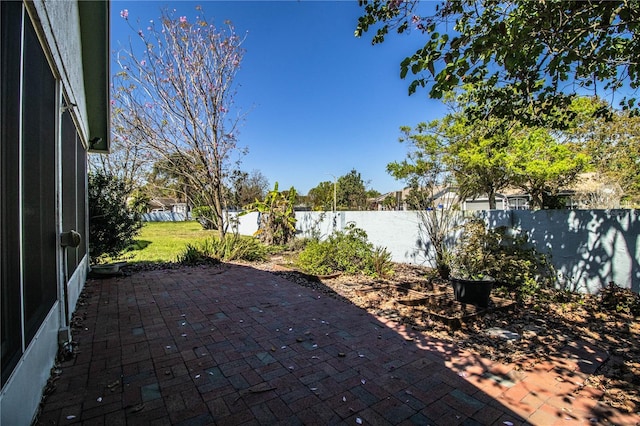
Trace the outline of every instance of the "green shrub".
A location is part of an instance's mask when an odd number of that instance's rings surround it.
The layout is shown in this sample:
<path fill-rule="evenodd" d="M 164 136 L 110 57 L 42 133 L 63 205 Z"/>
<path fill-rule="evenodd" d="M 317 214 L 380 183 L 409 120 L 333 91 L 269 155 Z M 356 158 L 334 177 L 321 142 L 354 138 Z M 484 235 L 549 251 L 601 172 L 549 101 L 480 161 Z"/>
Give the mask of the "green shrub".
<path fill-rule="evenodd" d="M 550 263 L 544 254 L 539 253 L 533 248 L 528 246 L 526 235 L 513 236 L 507 232 L 507 228 L 503 227 L 487 230 L 484 221 L 477 219 L 472 219 L 465 223 L 461 237 L 454 247 L 454 255 L 452 259 L 452 269 L 455 275 L 472 278 L 482 276 L 489 276 L 495 279 L 497 284 L 511 290 L 515 290 L 521 295 L 532 294 L 542 286 L 547 286 L 551 284 L 553 275 Z"/>
<path fill-rule="evenodd" d="M 212 255 L 210 243 L 206 241 L 201 244 L 194 244 L 188 243 L 182 253 L 179 254 L 177 258 L 178 262 L 185 265 L 192 265 L 190 266 L 206 263 L 218 262 L 218 260 Z"/>
<path fill-rule="evenodd" d="M 207 240 L 199 244 L 188 244 L 185 248 L 178 256 L 178 262 L 189 265 L 199 264 L 212 261 L 230 261 L 235 260 L 258 261 L 267 259 L 268 249 L 254 238 L 240 236 L 236 234 L 227 234 L 224 239 L 215 237 Z"/>
<path fill-rule="evenodd" d="M 349 274 L 360 274 L 384 276 L 390 273 L 390 256 L 386 250 L 381 248 L 375 249 L 372 244 L 368 242 L 366 232 L 351 223 L 346 226 L 346 231 L 339 231 L 335 232 L 323 241 L 310 240 L 298 258 L 298 266 L 305 272 L 317 275 L 325 275 L 337 272 L 343 272 Z"/>
<path fill-rule="evenodd" d="M 211 239 L 211 245 L 212 255 L 218 259 L 227 261 L 234 260 L 257 261 L 266 260 L 268 253 L 268 249 L 255 238 L 240 236 L 236 234 L 227 234 L 224 239 L 215 238 Z"/>
<path fill-rule="evenodd" d="M 91 172 L 88 179 L 89 231 L 89 248 L 92 261 L 97 261 L 105 257 L 116 257 L 133 242 L 133 238 L 136 236 L 142 225 L 140 215 L 128 207 L 127 202 L 128 192 L 126 182 L 116 176 L 106 174 L 102 172 Z"/>
<path fill-rule="evenodd" d="M 302 270 L 311 274 L 320 275 L 327 275 L 337 271 L 337 266 L 335 260 L 335 248 L 325 242 L 315 241 L 315 240 L 308 243 L 304 250 L 299 255 L 297 263 Z"/>
<path fill-rule="evenodd" d="M 372 258 L 373 268 L 377 276 L 382 277 L 388 277 L 393 275 L 393 263 L 391 259 L 391 253 L 389 253 L 385 247 L 377 246 L 374 250 L 372 254 Z"/>
<path fill-rule="evenodd" d="M 599 305 L 604 311 L 618 312 L 616 313 L 622 312 L 636 316 L 640 316 L 640 294 L 636 293 L 630 289 L 627 289 L 617 286 L 614 282 L 610 282 L 609 285 L 601 290 L 598 296 L 600 301 Z"/>

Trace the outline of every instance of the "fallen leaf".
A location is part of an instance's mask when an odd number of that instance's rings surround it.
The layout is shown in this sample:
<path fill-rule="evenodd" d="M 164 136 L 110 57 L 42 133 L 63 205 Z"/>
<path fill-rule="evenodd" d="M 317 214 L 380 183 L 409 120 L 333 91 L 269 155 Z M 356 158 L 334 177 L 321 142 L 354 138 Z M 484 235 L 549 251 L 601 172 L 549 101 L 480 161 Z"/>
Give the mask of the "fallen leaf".
<path fill-rule="evenodd" d="M 144 408 L 144 403 L 140 403 L 132 407 L 131 410 L 132 413 L 136 413 L 142 411 Z"/>

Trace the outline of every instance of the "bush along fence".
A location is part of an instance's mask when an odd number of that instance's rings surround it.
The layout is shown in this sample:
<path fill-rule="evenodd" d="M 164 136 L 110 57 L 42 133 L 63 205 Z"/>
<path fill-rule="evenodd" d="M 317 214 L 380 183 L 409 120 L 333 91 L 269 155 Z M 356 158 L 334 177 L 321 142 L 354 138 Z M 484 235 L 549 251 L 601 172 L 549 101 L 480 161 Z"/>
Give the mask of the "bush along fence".
<path fill-rule="evenodd" d="M 528 243 L 540 253 L 547 255 L 556 272 L 557 286 L 574 291 L 594 293 L 611 283 L 640 292 L 640 210 L 547 210 L 531 211 L 527 210 L 485 211 L 472 213 L 483 219 L 489 228 L 505 227 L 513 235 L 526 235 Z M 386 247 L 395 262 L 432 266 L 432 250 L 422 230 L 420 216 L 414 211 L 341 211 L 337 212 L 296 212 L 298 237 L 311 237 L 326 238 L 335 230 L 343 230 L 351 223 L 364 230 L 373 245 Z M 252 235 L 258 228 L 258 217 L 257 212 L 238 217 L 238 231 L 244 235 Z"/>
<path fill-rule="evenodd" d="M 468 213 L 482 218 L 490 229 L 504 227 L 514 235 L 526 235 L 528 243 L 540 253 L 547 255 L 555 270 L 558 286 L 573 291 L 594 293 L 611 283 L 640 292 L 640 210 L 619 209 L 615 210 L 497 210 Z M 364 230 L 373 245 L 385 247 L 391 254 L 393 262 L 432 266 L 433 253 L 423 230 L 419 213 L 414 211 L 341 211 L 337 212 L 296 212 L 296 229 L 298 238 L 308 237 L 327 238 L 335 230 L 344 231 L 350 222 Z M 259 215 L 255 212 L 237 217 L 238 230 L 241 235 L 253 235 L 258 228 Z M 156 212 L 142 215 L 144 221 L 185 221 L 183 214 L 170 212 Z"/>

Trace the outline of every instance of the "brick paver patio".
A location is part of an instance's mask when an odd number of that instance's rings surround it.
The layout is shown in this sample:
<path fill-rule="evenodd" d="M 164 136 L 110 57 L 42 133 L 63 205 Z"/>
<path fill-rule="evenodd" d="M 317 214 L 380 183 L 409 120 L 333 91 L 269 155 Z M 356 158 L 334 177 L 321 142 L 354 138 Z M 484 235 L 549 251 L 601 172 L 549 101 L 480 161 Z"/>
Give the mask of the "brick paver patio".
<path fill-rule="evenodd" d="M 77 356 L 59 365 L 54 390 L 44 402 L 37 424 L 136 425 L 234 425 L 369 424 L 382 425 L 415 424 L 450 425 L 499 424 L 639 424 L 640 416 L 622 414 L 598 404 L 599 392 L 580 385 L 607 356 L 601 351 L 582 344 L 567 347 L 566 356 L 522 374 L 512 365 L 497 364 L 392 322 L 371 315 L 357 307 L 251 267 L 225 264 L 220 266 L 161 270 L 135 273 L 131 276 L 88 281 L 76 313 Z"/>

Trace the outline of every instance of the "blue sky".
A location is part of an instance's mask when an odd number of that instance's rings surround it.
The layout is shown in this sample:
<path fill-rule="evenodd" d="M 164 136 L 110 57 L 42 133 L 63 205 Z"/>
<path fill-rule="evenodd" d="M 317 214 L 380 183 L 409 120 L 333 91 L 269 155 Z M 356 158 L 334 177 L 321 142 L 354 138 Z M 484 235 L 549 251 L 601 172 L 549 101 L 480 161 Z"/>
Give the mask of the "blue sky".
<path fill-rule="evenodd" d="M 355 1 L 215 1 L 190 2 L 182 1 L 111 1 L 111 49 L 125 45 L 133 33 L 120 16 L 121 9 L 128 9 L 130 22 L 139 20 L 143 26 L 151 19 L 157 19 L 163 6 L 175 10 L 177 15 L 193 18 L 198 14 L 217 24 L 231 19 L 238 34 L 247 34 L 244 46 L 246 53 L 237 77 L 238 91 L 235 102 L 247 116 L 239 131 L 239 143 L 250 151 L 243 159 L 241 168 L 246 171 L 258 170 L 267 177 L 272 186 L 277 181 L 282 189 L 294 186 L 302 195 L 322 181 L 330 181 L 356 168 L 369 188 L 383 193 L 402 188 L 403 184 L 385 173 L 388 162 L 404 159 L 406 147 L 398 142 L 399 127 L 442 117 L 447 112 L 441 101 L 429 100 L 425 90 L 410 96 L 406 93 L 409 81 L 399 79 L 399 63 L 423 45 L 426 40 L 418 33 L 391 37 L 381 45 L 372 46 L 370 34 L 359 39 L 353 36 L 357 21 L 362 11 Z M 202 5 L 204 14 L 195 10 L 196 5 Z"/>

